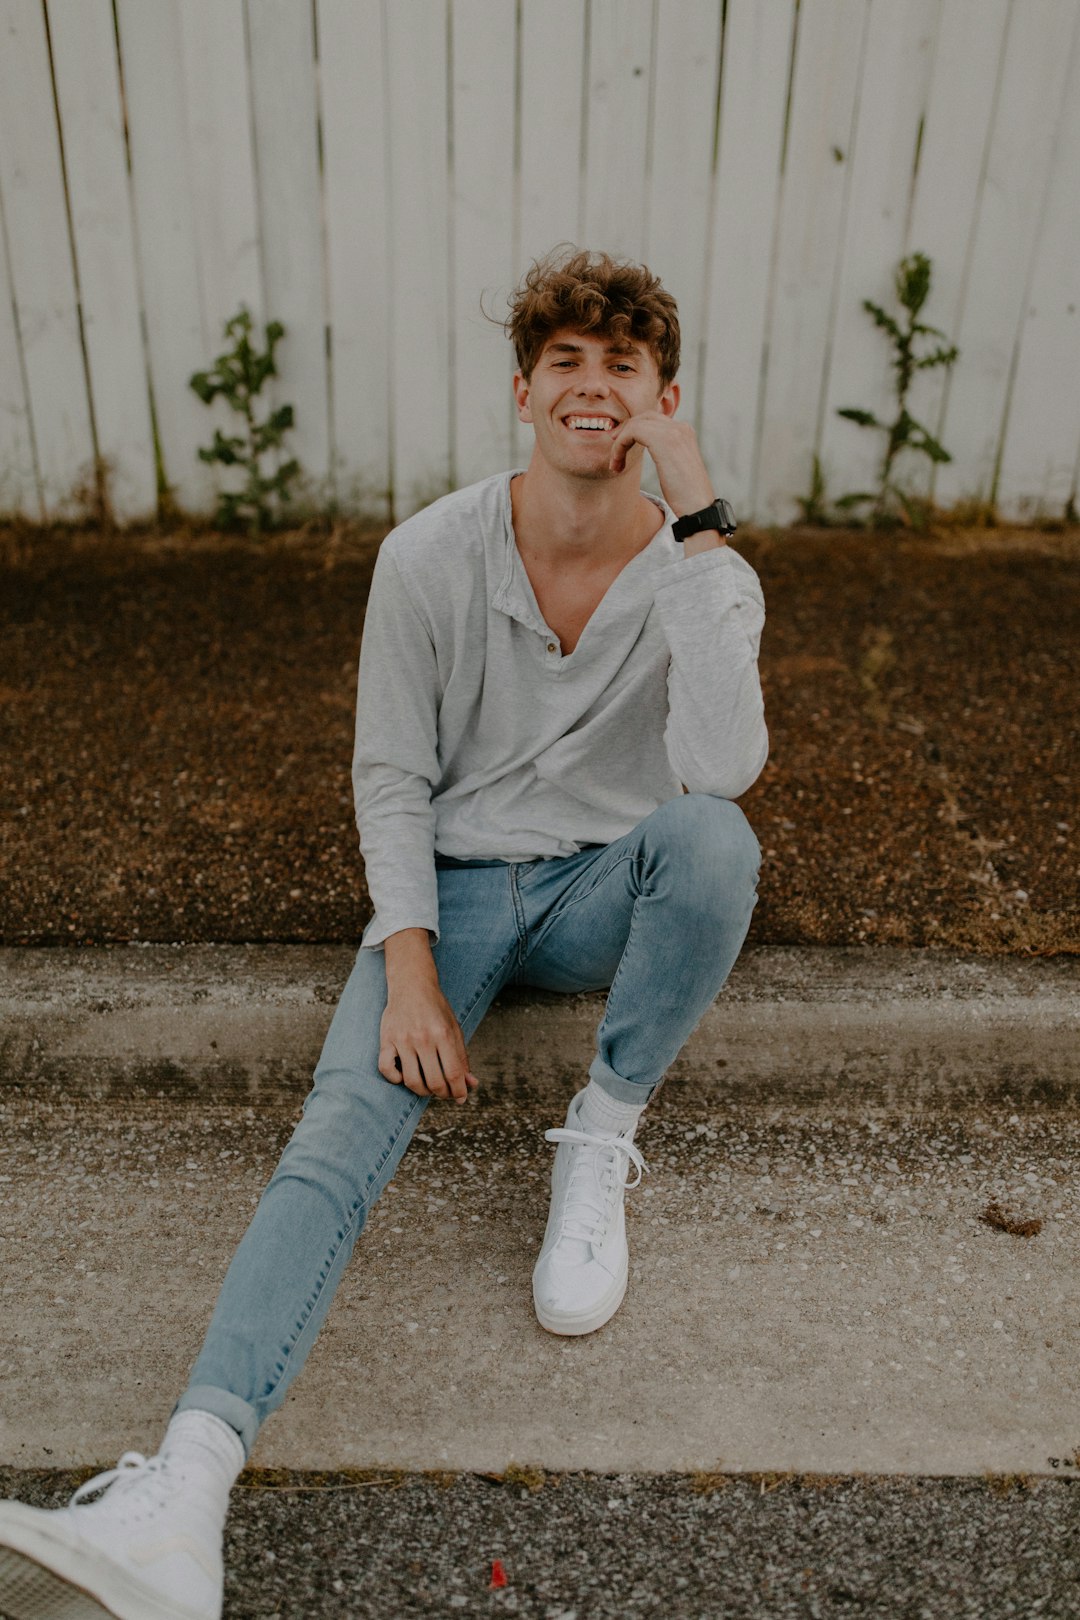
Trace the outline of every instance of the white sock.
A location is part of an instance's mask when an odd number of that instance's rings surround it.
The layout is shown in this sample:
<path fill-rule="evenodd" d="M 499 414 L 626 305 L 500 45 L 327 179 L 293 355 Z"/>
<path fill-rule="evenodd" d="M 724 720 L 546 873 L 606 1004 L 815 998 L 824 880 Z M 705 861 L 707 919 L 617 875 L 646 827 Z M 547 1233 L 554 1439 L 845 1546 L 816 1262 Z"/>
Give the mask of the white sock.
<path fill-rule="evenodd" d="M 622 1135 L 632 1139 L 640 1116 L 646 1105 L 624 1102 L 613 1097 L 600 1086 L 595 1079 L 590 1079 L 583 1091 L 579 1105 L 579 1116 L 583 1129 L 598 1136 L 610 1138 Z"/>
<path fill-rule="evenodd" d="M 237 1432 L 216 1415 L 199 1409 L 185 1409 L 170 1420 L 161 1449 L 161 1455 L 197 1477 L 199 1485 L 220 1508 L 224 1516 L 230 1491 L 245 1462 L 244 1447 Z"/>

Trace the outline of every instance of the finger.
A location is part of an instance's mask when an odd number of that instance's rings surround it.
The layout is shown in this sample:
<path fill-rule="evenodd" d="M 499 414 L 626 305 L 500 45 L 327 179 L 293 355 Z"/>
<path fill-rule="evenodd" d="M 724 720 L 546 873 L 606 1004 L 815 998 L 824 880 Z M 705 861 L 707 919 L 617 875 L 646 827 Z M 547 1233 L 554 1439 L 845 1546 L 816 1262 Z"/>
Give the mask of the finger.
<path fill-rule="evenodd" d="M 416 1051 L 404 1047 L 399 1053 L 401 1061 L 403 1082 L 407 1088 L 420 1096 L 425 1097 L 430 1096 Z"/>
<path fill-rule="evenodd" d="M 386 1043 L 380 1048 L 377 1067 L 383 1078 L 395 1084 L 400 1084 L 402 1080 L 401 1064 L 395 1047 L 390 1043 Z"/>
<path fill-rule="evenodd" d="M 442 1100 L 448 1100 L 450 1093 L 444 1077 L 437 1047 L 433 1044 L 417 1050 L 429 1095 Z"/>
<path fill-rule="evenodd" d="M 637 441 L 634 433 L 625 423 L 623 427 L 613 440 L 610 461 L 611 471 L 618 472 L 624 470 L 627 450 Z"/>
<path fill-rule="evenodd" d="M 479 1087 L 480 1083 L 479 1079 L 470 1072 L 466 1072 L 466 1085 L 471 1089 Z"/>
<path fill-rule="evenodd" d="M 467 1087 L 465 1079 L 465 1067 L 460 1054 L 445 1054 L 440 1050 L 440 1059 L 443 1074 L 453 1099 L 457 1102 L 464 1102 L 467 1095 Z"/>

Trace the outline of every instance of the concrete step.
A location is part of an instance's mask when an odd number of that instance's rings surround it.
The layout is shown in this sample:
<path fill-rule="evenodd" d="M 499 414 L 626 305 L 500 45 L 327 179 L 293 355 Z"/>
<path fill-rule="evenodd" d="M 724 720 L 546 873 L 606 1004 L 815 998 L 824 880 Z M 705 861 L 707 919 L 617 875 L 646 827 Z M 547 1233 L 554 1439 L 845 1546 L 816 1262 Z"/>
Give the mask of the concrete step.
<path fill-rule="evenodd" d="M 1055 1106 L 1076 1096 L 1080 971 L 1074 958 L 990 958 L 912 950 L 767 948 L 746 952 L 671 1069 L 668 1082 L 708 1078 L 717 1095 L 731 1102 L 768 1095 L 777 1102 L 916 1107 L 990 1102 Z M 350 946 L 156 946 L 0 950 L 0 1089 L 29 1095 L 274 1105 L 302 1097 L 355 953 Z M 468 1048 L 474 1071 L 494 1082 L 478 1094 L 481 1107 L 501 1096 L 545 1102 L 560 1094 L 566 1072 L 587 1069 L 606 997 L 601 992 L 570 996 L 510 987 L 497 1000 Z"/>
<path fill-rule="evenodd" d="M 1005 963 L 893 953 L 772 952 L 747 955 L 652 1104 L 638 1136 L 651 1172 L 628 1200 L 632 1282 L 622 1310 L 599 1334 L 568 1342 L 542 1332 L 531 1313 L 530 1278 L 545 1219 L 551 1149 L 541 1139 L 581 1080 L 604 998 L 512 993 L 493 1009 L 470 1049 L 486 1086 L 469 1108 L 432 1107 L 390 1190 L 375 1209 L 309 1364 L 260 1438 L 253 1461 L 296 1468 L 396 1467 L 501 1470 L 516 1463 L 558 1470 L 960 1474 L 1001 1472 L 1080 1477 L 1075 1325 L 1080 1316 L 1080 1116 L 1075 1085 L 1076 975 L 1057 962 Z M 291 1127 L 352 952 L 155 949 L 8 953 L 0 1147 L 0 1389 L 0 1463 L 25 1468 L 105 1464 L 127 1447 L 152 1451 L 196 1352 L 225 1268 Z"/>

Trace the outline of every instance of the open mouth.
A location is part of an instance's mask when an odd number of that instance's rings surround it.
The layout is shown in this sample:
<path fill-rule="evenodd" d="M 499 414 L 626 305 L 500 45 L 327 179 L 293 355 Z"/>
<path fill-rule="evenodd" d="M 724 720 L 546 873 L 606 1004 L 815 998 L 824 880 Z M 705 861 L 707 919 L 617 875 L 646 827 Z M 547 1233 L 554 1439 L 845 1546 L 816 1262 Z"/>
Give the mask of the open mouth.
<path fill-rule="evenodd" d="M 605 415 L 593 415 L 575 414 L 564 418 L 564 424 L 572 431 L 598 434 L 612 430 L 616 425 L 615 419 Z"/>

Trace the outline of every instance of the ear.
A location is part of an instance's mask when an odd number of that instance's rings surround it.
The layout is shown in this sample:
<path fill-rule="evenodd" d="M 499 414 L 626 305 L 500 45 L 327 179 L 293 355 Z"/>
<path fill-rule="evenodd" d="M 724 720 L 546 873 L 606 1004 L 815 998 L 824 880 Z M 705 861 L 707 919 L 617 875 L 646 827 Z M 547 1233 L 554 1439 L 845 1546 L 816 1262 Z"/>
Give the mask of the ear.
<path fill-rule="evenodd" d="M 663 391 L 660 396 L 657 409 L 665 416 L 673 416 L 677 410 L 681 395 L 681 390 L 677 381 L 672 381 Z"/>
<path fill-rule="evenodd" d="M 529 385 L 520 371 L 513 374 L 513 391 L 518 413 L 519 420 L 526 423 L 532 423 Z"/>

